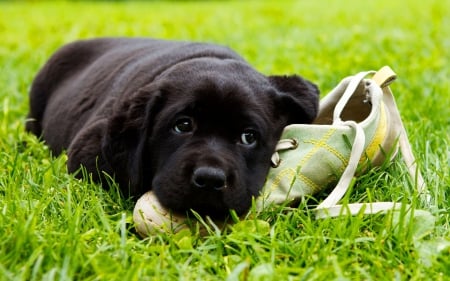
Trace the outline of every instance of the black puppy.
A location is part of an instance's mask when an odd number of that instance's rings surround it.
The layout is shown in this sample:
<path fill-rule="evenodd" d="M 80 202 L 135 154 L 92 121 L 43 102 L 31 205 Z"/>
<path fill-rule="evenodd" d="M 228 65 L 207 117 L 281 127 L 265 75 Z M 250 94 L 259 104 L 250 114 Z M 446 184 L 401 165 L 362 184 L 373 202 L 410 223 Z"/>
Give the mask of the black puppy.
<path fill-rule="evenodd" d="M 39 72 L 33 83 L 30 94 L 30 109 L 26 129 L 43 138 L 55 155 L 67 150 L 69 172 L 76 172 L 83 165 L 94 179 L 106 183 L 104 173 L 114 176 L 124 195 L 137 197 L 152 189 L 159 200 L 165 207 L 177 211 L 193 209 L 202 214 L 222 216 L 232 209 L 241 214 L 249 209 L 252 197 L 258 197 L 269 168 L 271 155 L 284 127 L 292 123 L 310 123 L 316 115 L 318 104 L 318 90 L 316 86 L 298 76 L 264 76 L 255 70 L 238 55 L 228 48 L 210 44 L 142 39 L 104 38 L 71 43 L 58 50 Z"/>

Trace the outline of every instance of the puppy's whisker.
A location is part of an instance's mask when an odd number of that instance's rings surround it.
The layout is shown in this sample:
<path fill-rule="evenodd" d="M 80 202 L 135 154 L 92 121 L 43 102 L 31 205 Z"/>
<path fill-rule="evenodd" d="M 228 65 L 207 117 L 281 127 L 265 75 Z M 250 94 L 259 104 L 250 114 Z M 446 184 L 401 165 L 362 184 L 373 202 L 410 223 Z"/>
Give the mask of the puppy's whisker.
<path fill-rule="evenodd" d="M 220 191 L 224 190 L 228 188 L 228 187 L 226 184 L 220 187 L 214 187 L 215 190 Z"/>

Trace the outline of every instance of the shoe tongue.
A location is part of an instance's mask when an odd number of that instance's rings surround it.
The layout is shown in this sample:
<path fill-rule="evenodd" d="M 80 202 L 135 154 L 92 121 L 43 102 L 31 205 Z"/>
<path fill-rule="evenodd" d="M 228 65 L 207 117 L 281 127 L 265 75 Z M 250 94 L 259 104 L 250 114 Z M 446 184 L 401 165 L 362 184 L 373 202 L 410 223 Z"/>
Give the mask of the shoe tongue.
<path fill-rule="evenodd" d="M 382 88 L 389 86 L 392 82 L 396 80 L 397 76 L 395 72 L 388 66 L 385 66 L 380 69 L 380 70 L 376 72 L 372 78 L 372 80 L 373 80 Z"/>

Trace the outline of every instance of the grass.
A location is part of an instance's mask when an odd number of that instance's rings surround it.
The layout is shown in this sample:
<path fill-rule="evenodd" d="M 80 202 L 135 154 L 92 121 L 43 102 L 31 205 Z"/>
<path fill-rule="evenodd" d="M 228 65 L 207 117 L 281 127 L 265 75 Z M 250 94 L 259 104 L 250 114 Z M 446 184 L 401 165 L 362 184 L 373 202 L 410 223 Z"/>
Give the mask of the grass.
<path fill-rule="evenodd" d="M 48 2 L 0 2 L 0 280 L 450 280 L 449 134 L 450 18 L 450 1 L 389 1 L 348 1 L 254 2 L 244 1 L 208 2 L 204 1 L 156 2 Z M 156 235 L 144 240 L 138 238 L 132 230 L 132 204 L 113 191 L 107 192 L 91 182 L 76 180 L 65 171 L 66 155 L 52 157 L 44 144 L 24 132 L 24 122 L 27 111 L 27 92 L 34 75 L 49 56 L 58 46 L 77 39 L 98 36 L 141 36 L 214 42 L 231 46 L 264 74 L 298 73 L 316 82 L 324 94 L 344 77 L 362 70 L 375 69 L 388 64 L 398 73 L 399 79 L 392 87 L 421 170 L 430 189 L 431 204 L 423 205 L 418 198 L 400 161 L 394 161 L 359 178 L 348 201 L 398 201 L 412 204 L 413 208 L 428 210 L 431 215 L 403 211 L 398 214 L 346 217 L 334 219 L 316 220 L 303 205 L 297 210 L 272 209 L 256 214 L 222 231 L 212 228 L 202 237 L 198 231 Z"/>

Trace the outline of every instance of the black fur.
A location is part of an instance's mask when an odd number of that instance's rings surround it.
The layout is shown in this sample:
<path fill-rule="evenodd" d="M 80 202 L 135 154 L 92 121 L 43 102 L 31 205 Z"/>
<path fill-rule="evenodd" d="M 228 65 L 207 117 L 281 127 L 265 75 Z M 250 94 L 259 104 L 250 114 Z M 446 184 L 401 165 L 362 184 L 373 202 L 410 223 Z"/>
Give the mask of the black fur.
<path fill-rule="evenodd" d="M 55 155 L 67 150 L 69 172 L 77 172 L 82 165 L 98 181 L 105 183 L 104 172 L 114 177 L 124 195 L 137 197 L 152 189 L 163 205 L 175 211 L 195 210 L 200 213 L 221 216 L 233 208 L 239 215 L 248 210 L 252 197 L 258 196 L 269 168 L 270 157 L 284 127 L 292 123 L 310 123 L 317 113 L 318 91 L 316 86 L 298 76 L 264 76 L 255 70 L 232 50 L 218 45 L 145 39 L 103 38 L 71 43 L 63 47 L 54 54 L 36 76 L 30 92 L 30 109 L 26 129 L 43 138 Z"/>

